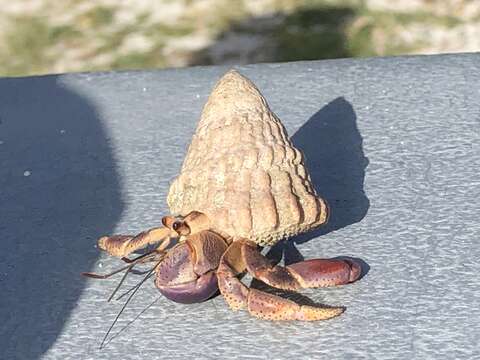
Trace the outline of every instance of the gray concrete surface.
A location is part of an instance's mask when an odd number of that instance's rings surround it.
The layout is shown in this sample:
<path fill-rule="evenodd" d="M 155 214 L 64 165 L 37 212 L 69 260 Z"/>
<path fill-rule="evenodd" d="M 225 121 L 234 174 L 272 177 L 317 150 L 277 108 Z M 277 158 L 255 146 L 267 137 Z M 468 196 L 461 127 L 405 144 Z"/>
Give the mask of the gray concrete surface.
<path fill-rule="evenodd" d="M 177 173 L 202 108 L 213 85 L 227 68 L 212 67 L 144 72 L 97 73 L 0 80 L 0 291 L 0 359 L 217 359 L 221 358 L 244 359 L 480 359 L 480 278 L 478 274 L 480 190 L 480 54 L 459 55 L 252 65 L 237 68 L 257 84 L 285 125 L 295 144 L 305 152 L 316 188 L 332 205 L 331 223 L 319 231 L 285 242 L 268 252 L 268 256 L 290 263 L 302 258 L 352 256 L 363 260 L 366 274 L 358 283 L 338 288 L 309 290 L 302 293 L 315 302 L 347 306 L 346 314 L 334 320 L 315 323 L 273 323 L 254 319 L 245 312 L 230 312 L 221 297 L 197 305 L 176 304 L 161 298 L 150 281 L 142 288 L 121 317 L 103 350 L 97 348 L 123 302 L 105 302 L 117 279 L 102 281 L 81 279 L 79 272 L 89 270 L 103 272 L 119 267 L 119 261 L 100 254 L 95 247 L 95 238 L 104 233 L 133 233 L 158 224 L 166 210 L 165 198 L 169 183 Z M 131 276 L 125 289 L 139 281 L 139 276 Z"/>

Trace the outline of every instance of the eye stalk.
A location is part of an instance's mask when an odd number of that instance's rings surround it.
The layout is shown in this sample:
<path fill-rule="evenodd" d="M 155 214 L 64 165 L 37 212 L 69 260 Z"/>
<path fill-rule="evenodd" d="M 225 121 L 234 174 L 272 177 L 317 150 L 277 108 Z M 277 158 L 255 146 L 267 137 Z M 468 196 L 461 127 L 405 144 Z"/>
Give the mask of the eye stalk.
<path fill-rule="evenodd" d="M 185 236 L 190 235 L 191 231 L 189 226 L 187 225 L 185 221 L 175 221 L 172 226 L 173 230 L 174 230 L 181 236 Z"/>
<path fill-rule="evenodd" d="M 179 234 L 180 235 L 189 235 L 191 231 L 184 218 L 185 217 L 179 216 L 166 216 L 162 218 L 162 222 L 165 227 L 169 229 L 173 230 Z"/>
<path fill-rule="evenodd" d="M 172 226 L 174 222 L 176 222 L 176 218 L 172 216 L 164 216 L 161 221 L 162 221 L 163 226 L 167 227 L 166 228 L 172 229 L 174 228 Z"/>

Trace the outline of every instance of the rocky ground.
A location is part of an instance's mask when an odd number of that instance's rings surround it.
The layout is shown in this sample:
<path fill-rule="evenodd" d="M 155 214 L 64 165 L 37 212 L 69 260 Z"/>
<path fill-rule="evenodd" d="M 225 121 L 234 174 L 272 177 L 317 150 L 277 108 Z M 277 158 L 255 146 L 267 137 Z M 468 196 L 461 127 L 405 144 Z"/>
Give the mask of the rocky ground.
<path fill-rule="evenodd" d="M 480 1 L 475 0 L 210 0 L 76 0 L 0 0 L 0 76 L 117 69 L 175 67 L 203 64 L 241 63 L 387 55 L 473 51 L 480 51 Z"/>

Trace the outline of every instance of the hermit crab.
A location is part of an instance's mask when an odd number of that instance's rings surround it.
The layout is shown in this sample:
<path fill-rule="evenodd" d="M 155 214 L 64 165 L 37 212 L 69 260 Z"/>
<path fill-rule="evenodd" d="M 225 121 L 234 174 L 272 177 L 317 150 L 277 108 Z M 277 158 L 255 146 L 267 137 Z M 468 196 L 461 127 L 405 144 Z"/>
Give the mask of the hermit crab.
<path fill-rule="evenodd" d="M 179 175 L 171 184 L 167 200 L 172 215 L 163 217 L 162 225 L 136 235 L 117 235 L 100 237 L 98 246 L 111 255 L 120 257 L 127 263 L 125 275 L 138 263 L 155 262 L 150 274 L 155 277 L 155 285 L 164 296 L 176 302 L 191 303 L 207 300 L 219 291 L 232 310 L 245 309 L 258 318 L 270 320 L 295 320 L 310 321 L 328 319 L 339 315 L 344 311 L 344 307 L 315 306 L 303 305 L 276 295 L 246 286 L 241 280 L 241 275 L 248 272 L 251 276 L 275 288 L 290 291 L 309 288 L 348 284 L 358 279 L 361 272 L 360 264 L 352 259 L 315 259 L 298 262 L 284 267 L 272 264 L 260 251 L 260 246 L 271 246 L 281 240 L 313 229 L 326 223 L 330 211 L 325 201 L 317 195 L 305 166 L 302 153 L 294 147 L 278 117 L 271 111 L 265 99 L 251 81 L 232 69 L 218 81 L 205 106 Z M 129 260 L 128 255 L 154 244 L 154 250 Z M 102 275 L 83 273 L 89 277 L 106 278 L 113 274 Z"/>

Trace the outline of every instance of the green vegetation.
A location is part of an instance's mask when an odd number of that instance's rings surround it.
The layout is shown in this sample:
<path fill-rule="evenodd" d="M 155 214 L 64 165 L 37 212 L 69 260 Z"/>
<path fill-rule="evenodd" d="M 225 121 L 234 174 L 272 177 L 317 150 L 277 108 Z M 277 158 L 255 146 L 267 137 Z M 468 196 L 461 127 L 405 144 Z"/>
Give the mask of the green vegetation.
<path fill-rule="evenodd" d="M 346 45 L 347 39 L 345 35 L 345 28 L 354 15 L 354 11 L 350 8 L 334 7 L 322 7 L 318 8 L 303 8 L 287 16 L 281 25 L 276 28 L 273 33 L 276 44 L 276 56 L 279 61 L 309 60 L 346 57 L 351 56 Z"/>
<path fill-rule="evenodd" d="M 49 46 L 58 42 L 73 40 L 79 35 L 79 32 L 68 26 L 56 26 L 50 27 L 38 17 L 18 17 L 14 19 L 15 23 L 15 27 L 9 30 L 4 36 L 4 47 L 8 50 L 4 54 L 0 49 L 0 73 L 7 75 L 13 75 L 25 73 L 36 73 L 49 66 L 53 60 L 53 56 L 47 52 Z"/>
<path fill-rule="evenodd" d="M 114 70 L 128 69 L 137 68 L 139 63 L 146 68 L 158 68 L 166 66 L 163 62 L 161 57 L 156 57 L 156 52 L 154 51 L 144 53 L 131 53 L 127 55 L 121 55 L 116 58 L 111 65 L 111 69 Z"/>
<path fill-rule="evenodd" d="M 62 3 L 45 0 L 44 10 L 0 16 L 0 22 L 4 27 L 0 33 L 0 76 L 38 74 L 55 72 L 164 67 L 194 64 L 211 64 L 223 61 L 287 61 L 402 54 L 440 51 L 448 50 L 449 36 L 453 48 L 458 49 L 459 38 L 449 34 L 465 26 L 474 26 L 480 37 L 480 3 L 476 14 L 456 12 L 431 12 L 433 1 L 424 0 L 424 7 L 401 11 L 389 11 L 387 7 L 370 7 L 368 0 L 260 0 L 212 0 L 201 2 L 186 0 L 152 0 L 152 8 L 138 8 L 135 1 L 127 0 L 131 7 L 106 5 L 100 0 L 96 6 L 85 0 Z M 462 38 L 460 42 L 469 50 L 468 41 L 476 43 L 475 32 L 471 40 Z M 437 32 L 436 39 L 443 39 L 437 44 L 432 41 L 431 32 Z M 252 49 L 252 35 L 256 40 L 257 48 Z M 237 39 L 234 45 L 228 43 L 233 38 Z M 66 20 L 57 20 L 66 14 Z M 222 58 L 222 51 L 228 52 Z"/>
<path fill-rule="evenodd" d="M 81 20 L 88 22 L 89 26 L 96 27 L 106 26 L 112 23 L 114 19 L 114 14 L 115 12 L 113 8 L 103 6 L 99 6 L 89 11 L 82 15 L 83 19 Z"/>

